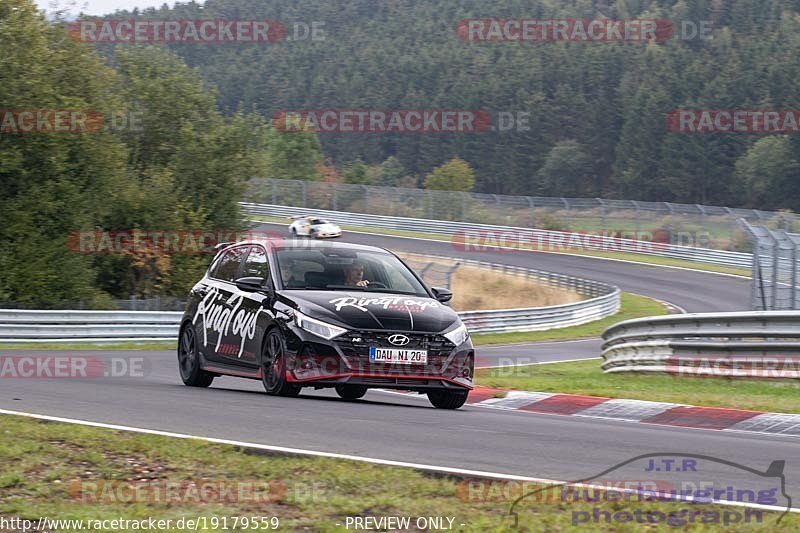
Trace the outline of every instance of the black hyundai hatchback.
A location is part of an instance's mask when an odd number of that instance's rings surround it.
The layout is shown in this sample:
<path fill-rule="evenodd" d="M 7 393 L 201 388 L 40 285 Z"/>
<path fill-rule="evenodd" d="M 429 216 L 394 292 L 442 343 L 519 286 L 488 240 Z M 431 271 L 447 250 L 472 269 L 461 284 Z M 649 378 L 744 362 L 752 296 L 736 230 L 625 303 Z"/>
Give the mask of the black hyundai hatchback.
<path fill-rule="evenodd" d="M 261 380 L 269 395 L 296 396 L 303 387 L 334 388 L 341 398 L 352 400 L 362 397 L 369 388 L 400 389 L 426 394 L 436 408 L 455 409 L 463 405 L 473 384 L 474 350 L 469 335 L 457 314 L 444 304 L 453 297 L 448 289 L 428 288 L 400 258 L 385 249 L 358 245 L 300 240 L 238 242 L 224 247 L 216 255 L 204 277 L 193 288 L 181 323 L 178 349 L 179 371 L 186 386 L 208 387 L 216 376 L 227 375 Z"/>

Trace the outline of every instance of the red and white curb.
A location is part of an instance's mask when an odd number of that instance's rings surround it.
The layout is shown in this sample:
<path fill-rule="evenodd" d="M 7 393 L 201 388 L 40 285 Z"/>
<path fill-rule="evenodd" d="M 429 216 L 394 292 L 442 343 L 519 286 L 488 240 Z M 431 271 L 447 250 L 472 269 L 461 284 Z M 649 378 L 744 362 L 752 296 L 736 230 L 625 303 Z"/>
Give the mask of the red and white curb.
<path fill-rule="evenodd" d="M 547 414 L 616 420 L 629 422 L 725 431 L 732 431 L 800 437 L 800 415 L 773 413 L 722 408 L 700 407 L 670 403 L 552 393 L 510 391 L 482 388 L 476 388 L 470 394 L 468 403 L 476 407 Z"/>

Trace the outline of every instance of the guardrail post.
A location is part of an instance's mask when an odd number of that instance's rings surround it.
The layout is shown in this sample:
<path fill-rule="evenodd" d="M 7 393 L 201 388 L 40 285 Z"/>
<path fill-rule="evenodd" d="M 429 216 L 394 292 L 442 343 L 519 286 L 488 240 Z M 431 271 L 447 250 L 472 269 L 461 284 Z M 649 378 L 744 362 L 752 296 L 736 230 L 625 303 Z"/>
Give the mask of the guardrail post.
<path fill-rule="evenodd" d="M 633 206 L 634 204 L 635 214 L 635 225 L 637 234 L 639 234 L 641 226 L 640 223 L 640 209 L 637 201 L 632 201 Z"/>
<path fill-rule="evenodd" d="M 797 244 L 792 239 L 791 260 L 791 309 L 797 309 L 797 249 Z"/>

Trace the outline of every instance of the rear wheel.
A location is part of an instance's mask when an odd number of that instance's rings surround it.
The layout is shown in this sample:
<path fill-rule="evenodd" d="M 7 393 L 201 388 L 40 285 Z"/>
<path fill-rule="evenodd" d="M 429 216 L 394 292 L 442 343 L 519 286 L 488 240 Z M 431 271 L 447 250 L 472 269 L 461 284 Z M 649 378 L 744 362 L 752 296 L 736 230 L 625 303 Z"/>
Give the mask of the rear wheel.
<path fill-rule="evenodd" d="M 340 385 L 335 388 L 336 392 L 342 399 L 349 400 L 353 400 L 358 399 L 364 396 L 368 390 L 366 386 L 356 385 Z"/>
<path fill-rule="evenodd" d="M 457 409 L 464 405 L 468 396 L 468 390 L 459 391 L 432 391 L 427 393 L 429 400 L 434 407 L 440 409 Z"/>
<path fill-rule="evenodd" d="M 206 387 L 210 386 L 214 379 L 214 375 L 203 370 L 200 365 L 200 359 L 197 347 L 195 331 L 193 325 L 187 324 L 183 329 L 180 336 L 178 347 L 178 358 L 180 374 L 183 382 L 186 386 L 201 387 Z"/>
<path fill-rule="evenodd" d="M 286 381 L 286 356 L 285 345 L 283 337 L 279 330 L 273 328 L 267 335 L 264 343 L 262 357 L 262 381 L 267 394 L 279 396 L 296 396 L 300 393 L 301 388 Z"/>

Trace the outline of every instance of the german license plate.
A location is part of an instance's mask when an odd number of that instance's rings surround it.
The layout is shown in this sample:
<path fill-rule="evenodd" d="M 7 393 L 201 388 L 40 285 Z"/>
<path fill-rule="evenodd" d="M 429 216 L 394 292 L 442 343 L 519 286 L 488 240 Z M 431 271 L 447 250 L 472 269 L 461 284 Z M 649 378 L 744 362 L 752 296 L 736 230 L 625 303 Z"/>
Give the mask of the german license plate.
<path fill-rule="evenodd" d="M 416 364 L 421 365 L 427 364 L 427 350 L 412 350 L 406 349 L 384 348 L 370 347 L 370 351 L 369 356 L 370 362 L 381 362 L 412 365 Z"/>

